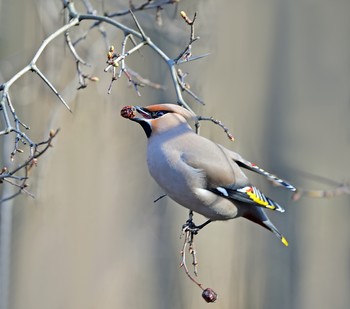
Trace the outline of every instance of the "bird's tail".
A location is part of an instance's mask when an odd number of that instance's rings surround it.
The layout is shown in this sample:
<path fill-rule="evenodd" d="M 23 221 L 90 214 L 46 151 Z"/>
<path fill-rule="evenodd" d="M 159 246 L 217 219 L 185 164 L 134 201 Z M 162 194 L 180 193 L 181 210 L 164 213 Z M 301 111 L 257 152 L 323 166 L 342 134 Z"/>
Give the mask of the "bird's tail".
<path fill-rule="evenodd" d="M 243 217 L 260 225 L 267 229 L 276 235 L 286 247 L 289 245 L 287 240 L 278 230 L 270 220 L 265 213 L 262 208 L 256 207 L 255 208 L 251 208 L 247 213 L 243 214 Z"/>
<path fill-rule="evenodd" d="M 272 223 L 269 219 L 267 221 L 263 221 L 262 224 L 265 227 L 275 234 L 281 241 L 285 246 L 288 246 L 289 244 L 287 240 L 278 230 Z"/>

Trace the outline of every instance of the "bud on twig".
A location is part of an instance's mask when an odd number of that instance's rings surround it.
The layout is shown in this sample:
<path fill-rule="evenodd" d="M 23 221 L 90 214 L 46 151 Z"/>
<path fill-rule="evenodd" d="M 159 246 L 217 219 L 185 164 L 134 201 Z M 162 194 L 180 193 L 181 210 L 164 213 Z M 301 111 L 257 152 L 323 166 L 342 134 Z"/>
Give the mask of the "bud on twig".
<path fill-rule="evenodd" d="M 96 76 L 91 76 L 93 77 L 89 77 L 89 81 L 90 80 L 94 82 L 98 82 L 99 80 L 100 79 Z"/>
<path fill-rule="evenodd" d="M 180 14 L 181 16 L 185 21 L 188 25 L 192 25 L 193 23 L 193 22 L 187 15 L 185 11 L 181 11 Z"/>

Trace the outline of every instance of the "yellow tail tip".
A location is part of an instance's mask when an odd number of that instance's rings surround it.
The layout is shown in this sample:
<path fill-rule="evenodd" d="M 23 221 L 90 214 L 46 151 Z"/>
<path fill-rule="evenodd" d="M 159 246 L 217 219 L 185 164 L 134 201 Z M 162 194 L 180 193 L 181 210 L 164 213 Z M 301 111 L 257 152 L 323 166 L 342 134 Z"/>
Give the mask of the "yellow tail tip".
<path fill-rule="evenodd" d="M 284 245 L 288 247 L 289 244 L 285 237 L 282 236 L 281 240 Z"/>

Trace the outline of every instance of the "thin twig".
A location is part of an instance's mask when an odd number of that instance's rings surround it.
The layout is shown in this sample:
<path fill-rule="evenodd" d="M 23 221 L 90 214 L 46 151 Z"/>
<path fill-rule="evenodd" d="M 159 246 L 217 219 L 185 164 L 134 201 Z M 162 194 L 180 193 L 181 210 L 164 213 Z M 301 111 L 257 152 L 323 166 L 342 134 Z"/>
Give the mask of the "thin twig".
<path fill-rule="evenodd" d="M 18 118 L 17 113 L 16 113 L 13 105 L 11 101 L 9 93 L 8 93 L 6 94 L 5 95 L 6 99 L 11 112 L 15 123 L 20 125 L 27 130 L 31 129 L 30 128 L 30 127 L 25 124 Z M 20 129 L 16 126 L 16 127 L 18 130 Z"/>
<path fill-rule="evenodd" d="M 292 197 L 293 200 L 296 201 L 303 197 L 318 198 L 331 198 L 342 195 L 350 195 L 350 185 L 345 183 L 340 186 L 332 190 L 310 190 L 299 188 L 298 187 Z"/>
<path fill-rule="evenodd" d="M 91 67 L 91 64 L 88 63 L 81 58 L 78 54 L 71 40 L 69 33 L 69 31 L 66 31 L 65 34 L 66 43 L 73 56 L 76 60 L 78 62 L 83 64 L 84 65 Z"/>
<path fill-rule="evenodd" d="M 230 133 L 228 128 L 220 121 L 211 117 L 197 116 L 195 127 L 196 126 L 197 133 L 199 132 L 199 128 L 200 126 L 199 122 L 202 121 L 210 121 L 219 126 L 223 129 L 227 136 L 231 141 L 234 141 L 234 138 L 232 134 Z"/>
<path fill-rule="evenodd" d="M 191 31 L 190 32 L 190 39 L 188 44 L 186 48 L 182 51 L 178 57 L 174 59 L 174 62 L 177 64 L 179 60 L 183 58 L 185 60 L 189 59 L 191 57 L 192 53 L 192 45 L 195 41 L 199 39 L 199 37 L 195 37 L 194 34 L 194 24 L 196 19 L 197 13 L 196 11 L 192 20 L 191 20 L 184 11 L 181 11 L 181 16 L 190 27 Z"/>
<path fill-rule="evenodd" d="M 138 73 L 134 71 L 127 67 L 127 70 L 130 74 L 131 75 L 138 80 L 144 85 L 146 85 L 152 88 L 157 89 L 165 90 L 166 88 L 166 86 L 153 82 L 148 79 L 143 77 Z"/>
<path fill-rule="evenodd" d="M 64 6 L 68 11 L 71 18 L 76 18 L 80 21 L 85 21 L 92 20 L 106 23 L 111 25 L 121 30 L 126 34 L 132 34 L 133 36 L 142 40 L 143 39 L 142 34 L 138 32 L 106 16 L 79 14 L 76 10 L 74 4 L 68 0 L 63 0 Z M 149 37 L 147 37 L 146 40 L 149 47 L 154 50 L 159 57 L 165 61 L 168 66 L 170 73 L 171 78 L 174 86 L 178 104 L 192 111 L 189 105 L 183 98 L 182 94 L 182 90 L 178 82 L 177 71 L 174 60 L 164 53 L 157 45 L 153 43 Z"/>
<path fill-rule="evenodd" d="M 186 274 L 190 279 L 193 282 L 201 289 L 204 290 L 204 289 L 201 283 L 196 280 L 190 273 L 187 266 L 186 261 L 186 249 L 188 244 L 189 246 L 191 256 L 192 254 L 193 259 L 193 263 L 195 268 L 194 271 L 195 275 L 197 275 L 197 263 L 198 265 L 195 255 L 195 251 L 190 249 L 193 248 L 193 241 L 194 236 L 192 232 L 188 230 L 184 231 L 183 232 L 184 236 L 185 234 L 183 246 L 181 251 L 181 255 L 182 259 L 181 258 L 180 268 L 183 268 Z"/>
<path fill-rule="evenodd" d="M 31 69 L 31 70 L 39 75 L 39 76 L 47 85 L 58 98 L 71 113 L 72 113 L 72 111 L 61 95 L 52 84 L 46 77 L 38 68 L 35 64 L 32 64 Z"/>
<path fill-rule="evenodd" d="M 1 199 L 0 202 L 1 203 L 11 199 L 17 196 L 22 193 L 25 193 L 33 197 L 33 194 L 26 189 L 28 186 L 27 182 L 29 178 L 28 174 L 32 168 L 32 167 L 36 165 L 39 157 L 43 155 L 52 145 L 52 141 L 56 136 L 60 130 L 55 131 L 51 131 L 48 139 L 39 143 L 32 145 L 31 148 L 32 149 L 31 154 L 27 160 L 26 160 L 16 168 L 12 170 L 8 171 L 9 170 L 4 166 L 0 174 L 0 182 L 4 181 L 10 184 L 19 188 L 17 192 Z M 16 173 L 24 170 L 24 176 L 19 176 L 15 175 Z M 18 180 L 20 183 L 15 182 L 11 180 Z M 41 150 L 38 148 L 44 146 Z"/>
<path fill-rule="evenodd" d="M 205 105 L 204 101 L 197 96 L 194 92 L 190 90 L 190 85 L 186 82 L 185 81 L 185 77 L 189 74 L 187 73 L 183 73 L 181 69 L 177 69 L 177 80 L 178 84 L 183 92 L 187 92 L 189 94 L 198 102 L 203 105 Z"/>
<path fill-rule="evenodd" d="M 196 56 L 192 56 L 188 58 L 184 59 L 179 59 L 181 60 L 176 61 L 176 64 L 188 63 L 189 62 L 201 59 L 206 57 L 210 55 L 210 53 L 207 53 L 202 55 Z"/>
<path fill-rule="evenodd" d="M 136 17 L 131 9 L 130 8 L 130 13 L 139 31 L 141 35 L 143 40 L 144 40 L 146 43 L 148 38 L 145 34 L 145 33 L 140 24 L 136 18 Z"/>

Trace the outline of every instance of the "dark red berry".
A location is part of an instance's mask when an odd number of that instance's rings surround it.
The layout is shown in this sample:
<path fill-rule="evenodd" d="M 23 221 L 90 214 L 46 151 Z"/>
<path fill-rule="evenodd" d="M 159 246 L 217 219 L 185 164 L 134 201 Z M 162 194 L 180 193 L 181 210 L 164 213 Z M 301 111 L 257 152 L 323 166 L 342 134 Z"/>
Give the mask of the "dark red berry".
<path fill-rule="evenodd" d="M 214 290 L 213 290 L 210 288 L 206 288 L 202 293 L 202 297 L 204 298 L 207 303 L 211 303 L 216 301 L 217 297 L 217 295 Z"/>

